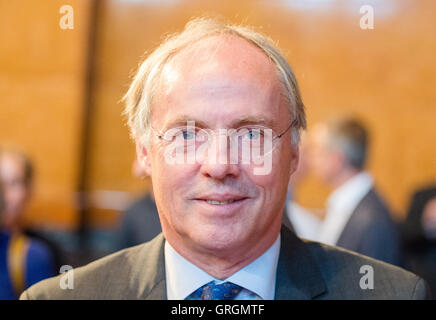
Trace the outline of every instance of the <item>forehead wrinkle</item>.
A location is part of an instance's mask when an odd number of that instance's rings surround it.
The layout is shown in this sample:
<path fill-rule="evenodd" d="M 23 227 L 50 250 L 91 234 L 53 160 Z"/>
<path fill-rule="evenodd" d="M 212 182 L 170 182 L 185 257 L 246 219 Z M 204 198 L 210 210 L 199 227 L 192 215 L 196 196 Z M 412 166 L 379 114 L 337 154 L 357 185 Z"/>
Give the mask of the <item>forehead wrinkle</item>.
<path fill-rule="evenodd" d="M 212 75 L 208 75 L 197 80 L 199 81 L 194 81 L 190 87 L 190 93 L 194 95 L 204 94 L 225 100 L 230 98 L 231 99 L 239 97 L 244 97 L 248 94 L 259 94 L 258 85 L 253 85 L 253 83 L 242 79 L 227 75 L 222 74 Z"/>

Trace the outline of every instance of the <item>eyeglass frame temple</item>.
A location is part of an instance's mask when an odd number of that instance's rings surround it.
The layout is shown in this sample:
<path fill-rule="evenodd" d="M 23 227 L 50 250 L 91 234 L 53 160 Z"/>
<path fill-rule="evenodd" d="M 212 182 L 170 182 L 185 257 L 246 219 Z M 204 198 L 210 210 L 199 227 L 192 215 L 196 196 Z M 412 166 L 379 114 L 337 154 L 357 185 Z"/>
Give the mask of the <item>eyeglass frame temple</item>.
<path fill-rule="evenodd" d="M 290 124 L 285 131 L 275 137 L 276 138 L 280 139 L 294 124 L 296 122 L 295 119 L 290 123 Z"/>
<path fill-rule="evenodd" d="M 163 139 L 163 135 L 161 134 L 155 129 L 150 125 L 150 128 L 157 137 L 162 140 Z"/>

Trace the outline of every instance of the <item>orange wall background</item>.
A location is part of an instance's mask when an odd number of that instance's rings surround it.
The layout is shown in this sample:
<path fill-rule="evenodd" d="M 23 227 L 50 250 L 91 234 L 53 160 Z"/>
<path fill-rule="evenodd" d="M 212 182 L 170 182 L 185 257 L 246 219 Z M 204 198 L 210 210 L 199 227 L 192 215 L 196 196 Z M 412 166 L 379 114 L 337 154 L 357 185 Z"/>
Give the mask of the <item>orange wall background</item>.
<path fill-rule="evenodd" d="M 180 30 L 191 17 L 205 14 L 222 17 L 232 22 L 250 24 L 275 39 L 293 67 L 300 85 L 307 110 L 309 129 L 317 122 L 333 115 L 345 113 L 360 116 L 371 131 L 372 141 L 368 169 L 374 174 L 377 185 L 389 202 L 399 220 L 404 216 L 412 189 L 436 179 L 436 58 L 436 21 L 433 16 L 436 8 L 436 2 L 430 0 L 364 1 L 220 0 L 136 1 L 100 0 L 96 24 L 96 37 L 93 74 L 91 115 L 87 149 L 86 190 L 92 194 L 101 190 L 121 191 L 128 195 L 135 195 L 148 189 L 150 181 L 141 181 L 131 176 L 131 165 L 134 158 L 134 148 L 121 117 L 123 106 L 118 102 L 127 89 L 130 76 L 146 52 L 152 50 L 164 35 Z M 78 181 L 80 137 L 82 127 L 83 97 L 85 90 L 86 57 L 88 50 L 87 38 L 91 20 L 90 1 L 68 1 L 74 8 L 75 30 L 60 30 L 59 25 L 59 7 L 66 3 L 54 1 L 0 1 L 0 100 L 1 112 L 0 143 L 18 144 L 33 156 L 37 167 L 37 191 L 28 217 L 31 224 L 47 220 L 54 226 L 74 228 L 77 222 L 77 211 L 74 199 Z M 297 191 L 297 200 L 309 208 L 322 208 L 329 190 L 310 175 Z M 102 226 L 115 226 L 118 215 L 96 203 L 91 202 L 89 223 Z M 360 4 L 373 4 L 375 28 L 371 30 L 360 30 Z"/>
<path fill-rule="evenodd" d="M 62 30 L 59 26 L 59 9 L 66 1 L 19 0 L 21 1 L 0 1 L 0 148 L 6 146 L 20 149 L 28 154 L 34 161 L 36 173 L 34 196 L 27 217 L 30 222 L 37 224 L 41 222 L 51 227 L 70 228 L 77 224 L 77 212 L 75 202 L 79 161 L 80 138 L 82 123 L 82 113 L 87 45 L 89 1 L 85 0 L 69 1 L 74 8 L 76 17 L 74 30 Z"/>

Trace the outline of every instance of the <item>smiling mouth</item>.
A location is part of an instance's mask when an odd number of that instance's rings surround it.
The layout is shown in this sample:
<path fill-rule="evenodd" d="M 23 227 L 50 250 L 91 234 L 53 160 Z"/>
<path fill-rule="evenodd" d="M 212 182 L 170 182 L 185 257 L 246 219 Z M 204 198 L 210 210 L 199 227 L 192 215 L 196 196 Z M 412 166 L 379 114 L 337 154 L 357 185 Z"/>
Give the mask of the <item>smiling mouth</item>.
<path fill-rule="evenodd" d="M 198 201 L 209 204 L 210 205 L 217 206 L 235 205 L 240 203 L 249 198 L 239 198 L 237 199 L 222 200 L 206 199 L 195 199 Z"/>
<path fill-rule="evenodd" d="M 247 205 L 250 198 L 246 197 L 228 198 L 226 200 L 224 196 L 224 199 L 208 198 L 198 198 L 194 200 L 199 206 L 199 208 L 203 208 L 198 211 L 206 216 L 214 218 L 221 217 L 233 217 L 239 212 Z"/>
<path fill-rule="evenodd" d="M 214 205 L 220 205 L 229 204 L 240 200 L 231 200 L 225 201 L 209 200 L 204 200 L 208 203 Z"/>

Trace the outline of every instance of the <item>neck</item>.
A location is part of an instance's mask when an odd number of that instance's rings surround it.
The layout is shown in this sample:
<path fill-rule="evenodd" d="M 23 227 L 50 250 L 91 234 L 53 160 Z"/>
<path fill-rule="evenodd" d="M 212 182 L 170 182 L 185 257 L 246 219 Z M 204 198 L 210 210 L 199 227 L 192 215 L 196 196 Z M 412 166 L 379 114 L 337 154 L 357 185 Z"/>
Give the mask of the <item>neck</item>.
<path fill-rule="evenodd" d="M 16 223 L 9 221 L 4 221 L 2 225 L 2 229 L 10 233 L 18 233 L 22 231 L 19 225 Z"/>
<path fill-rule="evenodd" d="M 352 168 L 344 168 L 344 169 L 339 172 L 339 173 L 335 175 L 331 181 L 331 186 L 332 184 L 333 188 L 337 188 L 339 187 L 357 175 L 363 171 Z"/>
<path fill-rule="evenodd" d="M 259 235 L 254 235 L 252 239 L 245 240 L 242 246 L 225 249 L 208 249 L 200 248 L 196 245 L 186 244 L 186 241 L 165 236 L 166 239 L 177 252 L 186 259 L 210 275 L 217 279 L 223 280 L 229 277 L 258 258 L 272 246 L 276 240 L 280 231 L 280 224 L 275 232 L 270 232 L 271 236 L 267 236 L 259 240 Z M 248 243 L 253 244 L 249 247 L 245 246 Z"/>

